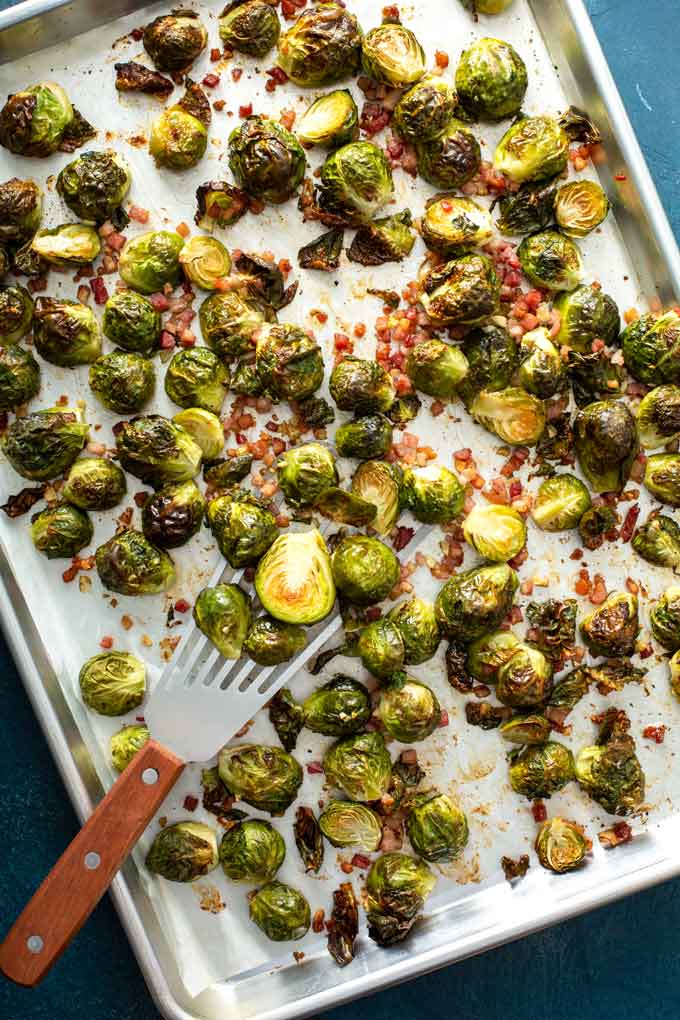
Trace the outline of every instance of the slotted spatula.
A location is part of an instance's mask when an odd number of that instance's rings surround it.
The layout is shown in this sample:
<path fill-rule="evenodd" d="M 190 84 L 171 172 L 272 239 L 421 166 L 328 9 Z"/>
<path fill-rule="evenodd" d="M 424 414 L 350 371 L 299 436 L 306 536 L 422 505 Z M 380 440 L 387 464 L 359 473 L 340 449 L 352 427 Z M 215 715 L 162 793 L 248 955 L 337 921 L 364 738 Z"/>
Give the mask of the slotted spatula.
<path fill-rule="evenodd" d="M 145 708 L 145 718 L 153 737 L 137 754 L 106 795 L 29 902 L 0 947 L 0 971 L 21 985 L 33 986 L 41 980 L 81 928 L 180 775 L 186 762 L 209 760 L 301 669 L 343 624 L 337 605 L 332 616 L 308 629 L 308 646 L 284 666 L 261 669 L 247 659 L 235 666 L 205 648 L 183 669 L 166 670 Z M 421 526 L 398 558 L 410 556 L 432 529 Z"/>

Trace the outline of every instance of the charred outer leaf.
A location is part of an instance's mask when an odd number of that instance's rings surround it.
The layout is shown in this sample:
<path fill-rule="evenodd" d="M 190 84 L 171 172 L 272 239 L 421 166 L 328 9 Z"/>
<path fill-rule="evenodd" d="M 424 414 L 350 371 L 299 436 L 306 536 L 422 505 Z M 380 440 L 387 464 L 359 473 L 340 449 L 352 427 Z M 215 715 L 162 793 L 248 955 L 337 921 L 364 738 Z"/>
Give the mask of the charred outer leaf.
<path fill-rule="evenodd" d="M 296 845 L 305 868 L 305 872 L 318 873 L 322 865 L 324 854 L 324 846 L 322 833 L 317 820 L 311 808 L 301 807 L 297 808 L 294 830 Z"/>

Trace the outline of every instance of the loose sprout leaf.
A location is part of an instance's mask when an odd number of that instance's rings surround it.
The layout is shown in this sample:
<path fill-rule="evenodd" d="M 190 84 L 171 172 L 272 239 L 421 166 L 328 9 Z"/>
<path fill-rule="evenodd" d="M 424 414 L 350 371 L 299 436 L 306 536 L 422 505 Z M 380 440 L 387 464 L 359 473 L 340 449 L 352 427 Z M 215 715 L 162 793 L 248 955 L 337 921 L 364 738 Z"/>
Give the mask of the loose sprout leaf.
<path fill-rule="evenodd" d="M 294 830 L 296 845 L 304 866 L 305 872 L 318 873 L 323 862 L 324 852 L 323 837 L 317 820 L 311 808 L 305 807 L 297 808 Z"/>
<path fill-rule="evenodd" d="M 326 272 L 334 272 L 339 268 L 344 239 L 344 228 L 334 228 L 318 237 L 301 248 L 298 253 L 298 262 L 301 268 Z"/>
<path fill-rule="evenodd" d="M 16 518 L 25 514 L 38 502 L 43 499 L 46 487 L 46 482 L 38 486 L 24 488 L 16 494 L 10 494 L 6 503 L 0 507 L 9 518 Z"/>
<path fill-rule="evenodd" d="M 354 959 L 355 943 L 358 933 L 358 904 L 351 883 L 342 883 L 340 887 L 333 892 L 333 905 L 328 933 L 328 951 L 338 966 L 343 967 L 348 965 Z"/>
<path fill-rule="evenodd" d="M 302 705 L 297 703 L 288 689 L 284 688 L 276 693 L 269 703 L 269 718 L 285 750 L 290 752 L 295 749 L 298 737 L 305 723 L 305 715 Z"/>
<path fill-rule="evenodd" d="M 559 123 L 570 139 L 589 145 L 599 144 L 602 140 L 601 133 L 589 115 L 578 107 L 572 105 L 559 117 Z"/>
<path fill-rule="evenodd" d="M 175 87 L 173 82 L 162 74 L 134 61 L 115 63 L 116 79 L 115 84 L 116 90 L 126 92 L 135 91 L 156 96 L 163 100 L 167 99 Z"/>

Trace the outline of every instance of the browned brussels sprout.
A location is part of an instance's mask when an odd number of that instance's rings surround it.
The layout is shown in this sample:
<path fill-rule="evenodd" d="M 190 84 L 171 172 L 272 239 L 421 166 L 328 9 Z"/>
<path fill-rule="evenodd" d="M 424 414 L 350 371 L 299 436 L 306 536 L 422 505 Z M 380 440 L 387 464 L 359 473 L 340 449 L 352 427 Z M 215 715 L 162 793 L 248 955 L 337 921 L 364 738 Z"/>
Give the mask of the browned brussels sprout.
<path fill-rule="evenodd" d="M 323 763 L 327 781 L 333 787 L 341 789 L 352 800 L 364 803 L 379 800 L 386 792 L 391 781 L 392 764 L 382 734 L 378 732 L 366 732 L 342 738 L 332 745 L 326 753 Z"/>
<path fill-rule="evenodd" d="M 260 558 L 269 548 L 278 536 L 278 529 L 274 515 L 263 503 L 249 492 L 237 492 L 220 496 L 208 503 L 207 514 L 207 522 L 216 540 L 221 553 L 235 569 L 257 563 Z"/>
<path fill-rule="evenodd" d="M 618 492 L 625 486 L 638 450 L 638 441 L 635 420 L 627 406 L 621 402 L 599 401 L 588 405 L 579 411 L 574 422 L 574 446 L 580 467 L 592 488 L 597 492 Z"/>
<path fill-rule="evenodd" d="M 122 426 L 115 437 L 119 461 L 124 470 L 156 488 L 168 483 L 186 481 L 198 475 L 202 458 L 202 450 L 189 433 L 179 425 L 160 415 L 137 416 Z"/>
<path fill-rule="evenodd" d="M 314 509 L 329 520 L 359 528 L 373 523 L 377 513 L 376 507 L 372 504 L 351 492 L 341 489 L 335 485 L 323 491 L 314 504 Z"/>
<path fill-rule="evenodd" d="M 58 150 L 68 127 L 74 121 L 74 110 L 63 88 L 54 82 L 42 82 L 26 89 L 20 90 L 11 95 L 0 112 L 0 145 L 18 155 L 37 157 L 47 157 Z"/>
<path fill-rule="evenodd" d="M 276 10 L 267 0 L 234 0 L 225 6 L 219 18 L 218 26 L 220 38 L 228 49 L 247 54 L 254 57 L 264 57 L 276 44 L 280 35 L 280 24 Z"/>
<path fill-rule="evenodd" d="M 352 478 L 352 493 L 376 508 L 376 514 L 370 523 L 375 531 L 382 536 L 389 535 L 398 519 L 400 510 L 402 475 L 399 468 L 382 460 L 367 460 L 358 467 Z"/>
<path fill-rule="evenodd" d="M 155 384 L 155 374 L 153 364 L 150 360 L 137 353 L 122 351 L 115 351 L 97 359 L 90 367 L 89 376 L 90 388 L 104 406 L 121 415 L 139 412 L 153 395 Z"/>
<path fill-rule="evenodd" d="M 654 454 L 647 459 L 643 481 L 646 489 L 659 501 L 672 506 L 680 506 L 680 454 Z"/>
<path fill-rule="evenodd" d="M 154 545 L 164 549 L 176 548 L 185 544 L 200 530 L 205 510 L 205 499 L 193 480 L 165 486 L 147 499 L 142 511 L 142 529 L 147 539 Z"/>
<path fill-rule="evenodd" d="M 278 311 L 290 302 L 297 289 L 291 294 L 292 288 L 285 289 L 284 279 L 281 270 L 272 257 L 267 258 L 251 253 L 241 252 L 235 253 L 234 266 L 238 275 L 239 282 L 247 292 L 255 297 L 264 299 L 271 307 Z"/>
<path fill-rule="evenodd" d="M 524 239 L 516 251 L 524 274 L 534 286 L 556 291 L 572 291 L 580 284 L 583 277 L 583 263 L 581 253 L 575 242 L 554 230 L 545 230 Z"/>
<path fill-rule="evenodd" d="M 77 411 L 67 408 L 60 408 L 40 411 L 15 419 L 6 431 L 2 441 L 2 450 L 14 470 L 23 477 L 36 481 L 43 481 L 53 479 L 68 469 L 78 456 L 88 438 L 89 427 Z"/>
<path fill-rule="evenodd" d="M 561 293 L 555 298 L 554 307 L 560 312 L 560 331 L 554 341 L 561 347 L 567 346 L 576 351 L 586 354 L 592 350 L 593 341 L 598 339 L 608 346 L 614 343 L 619 334 L 619 310 L 613 299 L 599 288 L 583 285 L 570 292 Z"/>
<path fill-rule="evenodd" d="M 609 708 L 604 716 L 596 744 L 582 749 L 577 756 L 575 776 L 580 786 L 599 804 L 612 815 L 627 815 L 636 810 L 644 801 L 645 777 L 635 751 L 635 741 L 629 733 L 630 722 L 624 711 Z"/>
<path fill-rule="evenodd" d="M 426 68 L 426 59 L 424 50 L 411 30 L 402 25 L 399 21 L 386 18 L 381 26 L 371 29 L 362 40 L 362 66 L 366 75 L 379 82 L 394 88 L 408 88 L 424 76 Z"/>
<path fill-rule="evenodd" d="M 0 184 L 0 243 L 11 245 L 20 244 L 32 238 L 39 228 L 41 223 L 43 194 L 38 184 L 31 180 L 23 180 L 15 177 Z"/>
<path fill-rule="evenodd" d="M 674 585 L 667 589 L 653 607 L 650 613 L 650 624 L 653 636 L 666 650 L 674 652 L 680 649 L 680 586 Z"/>
<path fill-rule="evenodd" d="M 530 182 L 522 185 L 517 192 L 505 194 L 499 201 L 500 216 L 497 221 L 497 227 L 504 234 L 514 236 L 525 236 L 544 229 L 551 225 L 554 219 L 553 213 L 556 190 L 555 179 L 534 183 Z"/>
<path fill-rule="evenodd" d="M 680 526 L 672 518 L 658 514 L 652 514 L 647 520 L 637 531 L 632 540 L 632 547 L 641 557 L 651 563 L 676 569 L 680 566 Z"/>
<path fill-rule="evenodd" d="M 274 878 L 285 858 L 286 850 L 284 840 L 269 822 L 261 819 L 246 819 L 238 822 L 225 832 L 220 845 L 219 854 L 220 863 L 227 877 L 233 881 L 261 884 Z"/>
<path fill-rule="evenodd" d="M 549 116 L 521 117 L 507 131 L 501 139 L 496 149 L 493 162 L 496 170 L 518 183 L 540 180 L 551 177 L 563 171 L 568 162 L 569 136 L 557 120 Z"/>
<path fill-rule="evenodd" d="M 130 288 L 143 294 L 152 294 L 163 290 L 165 284 L 170 284 L 174 287 L 180 280 L 179 254 L 184 244 L 183 238 L 175 232 L 162 230 L 153 230 L 135 236 L 127 242 L 121 254 L 118 267 L 121 277 Z"/>
<path fill-rule="evenodd" d="M 361 49 L 361 30 L 355 16 L 347 11 L 344 6 L 333 2 L 322 2 L 303 12 L 291 27 L 281 35 L 278 45 L 278 64 L 291 80 L 300 86 L 309 87 L 332 84 L 355 73 L 359 66 Z"/>
<path fill-rule="evenodd" d="M 542 704 L 548 696 L 552 688 L 552 667 L 550 661 L 539 649 L 527 644 L 519 643 L 499 669 L 496 676 L 496 695 L 503 704 L 518 708 L 531 707 Z"/>
<path fill-rule="evenodd" d="M 557 224 L 563 233 L 572 237 L 583 237 L 590 233 L 604 221 L 609 211 L 609 202 L 602 188 L 598 183 L 588 180 L 579 180 L 570 182 L 560 187 L 556 193 L 554 211 Z"/>
<path fill-rule="evenodd" d="M 540 828 L 535 841 L 535 849 L 541 865 L 548 870 L 561 874 L 574 870 L 581 866 L 591 845 L 582 828 L 576 823 L 558 817 L 554 817 L 545 821 Z"/>
<path fill-rule="evenodd" d="M 680 384 L 680 315 L 672 309 L 659 316 L 649 313 L 632 322 L 621 334 L 620 340 L 627 370 L 639 381 L 652 386 L 668 383 Z"/>
<path fill-rule="evenodd" d="M 409 468 L 404 474 L 402 492 L 402 499 L 404 506 L 411 510 L 416 519 L 424 523 L 449 523 L 462 512 L 465 496 L 463 487 L 455 475 L 445 467 L 435 464 L 420 468 Z"/>
<path fill-rule="evenodd" d="M 276 321 L 276 312 L 264 301 L 243 289 L 213 293 L 204 300 L 199 310 L 199 321 L 203 338 L 208 346 L 224 361 L 230 361 L 237 356 L 253 351 L 253 335 L 265 323 Z"/>
<path fill-rule="evenodd" d="M 463 254 L 470 249 L 483 246 L 493 235 L 493 226 L 490 215 L 487 211 L 471 199 L 446 193 L 434 197 L 427 203 L 421 226 L 421 232 L 425 243 L 428 248 L 450 258 Z"/>
<path fill-rule="evenodd" d="M 415 597 L 399 604 L 390 611 L 386 619 L 395 626 L 402 640 L 404 648 L 404 662 L 408 665 L 416 665 L 427 661 L 433 657 L 439 646 L 441 636 L 433 604 Z"/>
<path fill-rule="evenodd" d="M 100 253 L 101 243 L 98 232 L 92 226 L 81 223 L 65 223 L 52 228 L 40 229 L 30 242 L 30 247 L 34 255 L 51 265 L 57 266 L 86 265 L 92 262 Z"/>
<path fill-rule="evenodd" d="M 228 183 L 214 180 L 200 185 L 196 190 L 197 210 L 195 216 L 195 222 L 202 229 L 212 233 L 215 226 L 224 227 L 230 226 L 239 220 L 248 209 L 250 200 L 246 192 Z"/>
<path fill-rule="evenodd" d="M 546 327 L 539 327 L 524 334 L 520 342 L 519 350 L 520 364 L 518 374 L 518 383 L 528 392 L 542 399 L 548 399 L 564 388 L 567 379 L 566 366 L 559 349 L 552 341 Z"/>
<path fill-rule="evenodd" d="M 273 204 L 280 204 L 291 198 L 304 178 L 306 159 L 304 151 L 295 136 L 280 124 L 261 116 L 250 116 L 229 135 L 229 165 L 240 186 L 252 196 Z"/>
<path fill-rule="evenodd" d="M 116 291 L 107 301 L 102 321 L 102 329 L 105 336 L 124 350 L 147 354 L 157 346 L 161 331 L 161 315 L 146 297 L 131 290 Z"/>
<path fill-rule="evenodd" d="M 175 403 L 184 408 L 202 408 L 215 414 L 219 414 L 227 391 L 229 376 L 228 371 L 213 351 L 205 347 L 196 347 L 178 351 L 173 357 L 168 367 L 165 377 L 165 391 L 169 398 Z"/>
<path fill-rule="evenodd" d="M 521 514 L 512 507 L 494 504 L 483 506 L 476 505 L 466 516 L 463 523 L 463 532 L 465 540 L 485 559 L 494 562 L 509 562 L 525 547 L 527 532 L 526 525 Z"/>
<path fill-rule="evenodd" d="M 519 583 L 516 572 L 505 564 L 496 564 L 491 566 L 477 567 L 457 575 L 449 580 L 439 592 L 435 604 L 437 619 L 442 631 L 450 638 L 468 642 L 497 628 L 510 610 Z"/>
<path fill-rule="evenodd" d="M 503 390 L 509 385 L 518 363 L 518 346 L 505 329 L 494 325 L 490 325 L 470 331 L 465 338 L 463 349 L 468 365 L 468 371 L 460 383 L 458 392 L 468 407 L 477 395 L 483 391 L 491 392 Z"/>
<path fill-rule="evenodd" d="M 276 942 L 290 941 L 302 938 L 308 932 L 311 922 L 311 911 L 308 903 L 302 893 L 295 889 L 277 881 L 272 881 L 259 889 L 250 902 L 250 917 L 269 939 Z"/>
<path fill-rule="evenodd" d="M 334 457 L 328 447 L 315 442 L 291 448 L 280 457 L 276 464 L 279 485 L 288 503 L 296 507 L 314 504 L 315 500 L 327 489 L 338 484 L 338 475 Z"/>
<path fill-rule="evenodd" d="M 523 746 L 528 745 L 544 744 L 549 738 L 552 732 L 552 727 L 550 722 L 545 716 L 535 713 L 524 715 L 516 715 L 500 725 L 499 732 L 502 737 L 510 743 Z"/>
<path fill-rule="evenodd" d="M 34 306 L 32 297 L 27 289 L 17 284 L 12 284 L 0 287 L 0 346 L 17 344 L 31 329 L 34 313 Z"/>
<path fill-rule="evenodd" d="M 344 239 L 344 230 L 340 228 L 334 228 L 320 236 L 300 249 L 298 253 L 298 262 L 301 268 L 315 270 L 323 272 L 334 272 L 339 268 Z"/>
<path fill-rule="evenodd" d="M 243 645 L 243 651 L 259 665 L 272 666 L 288 661 L 305 648 L 307 643 L 304 628 L 298 625 L 279 621 L 267 616 L 263 616 L 254 621 L 249 630 Z"/>
<path fill-rule="evenodd" d="M 392 171 L 384 151 L 372 142 L 356 141 L 343 146 L 331 154 L 322 165 L 318 187 L 318 203 L 325 212 L 337 217 L 349 225 L 359 225 L 369 222 L 376 212 L 391 200 L 394 190 Z"/>
<path fill-rule="evenodd" d="M 322 384 L 324 375 L 324 365 L 321 350 L 316 341 L 302 328 L 287 323 L 262 326 L 257 342 L 256 353 L 256 368 L 261 382 L 270 395 L 279 400 L 301 400 L 314 394 Z"/>
<path fill-rule="evenodd" d="M 176 103 L 165 109 L 152 124 L 149 139 L 149 152 L 157 166 L 175 170 L 185 170 L 196 166 L 206 152 L 208 138 L 208 130 L 211 120 L 211 107 L 206 95 L 201 86 L 186 77 L 186 94 Z"/>
<path fill-rule="evenodd" d="M 227 788 L 238 799 L 262 811 L 275 815 L 283 814 L 294 800 L 303 778 L 302 768 L 292 756 L 280 748 L 254 744 L 223 747 L 218 758 L 219 775 Z"/>
<path fill-rule="evenodd" d="M 572 753 L 568 748 L 556 741 L 549 741 L 543 744 L 526 746 L 514 760 L 510 768 L 510 785 L 515 792 L 530 799 L 548 798 L 562 789 L 576 777 L 574 759 Z"/>
<path fill-rule="evenodd" d="M 375 414 L 356 418 L 340 426 L 335 435 L 335 443 L 338 454 L 342 457 L 349 457 L 363 460 L 384 457 L 392 446 L 393 432 L 393 426 L 389 419 L 383 415 Z"/>
<path fill-rule="evenodd" d="M 288 532 L 279 536 L 259 563 L 255 577 L 255 588 L 264 608 L 275 618 L 284 622 L 299 624 L 312 624 L 324 619 L 330 612 L 335 602 L 336 592 L 328 549 L 319 531 L 313 529 L 307 532 Z"/>
<path fill-rule="evenodd" d="M 527 70 L 523 60 L 509 43 L 493 38 L 481 38 L 462 53 L 455 75 L 455 84 L 459 101 L 467 112 L 474 117 L 484 120 L 495 121 L 515 116 L 521 109 L 528 83 Z"/>
<path fill-rule="evenodd" d="M 49 559 L 60 558 L 71 558 L 91 542 L 94 530 L 87 512 L 66 503 L 60 503 L 35 514 L 31 519 L 31 537 L 35 548 Z"/>
<path fill-rule="evenodd" d="M 385 853 L 374 862 L 368 875 L 366 885 L 368 893 L 367 915 L 369 937 L 382 946 L 390 946 L 402 941 L 410 932 L 436 882 L 435 876 L 424 862 L 404 853 Z"/>
<path fill-rule="evenodd" d="M 199 56 L 207 44 L 208 36 L 206 29 L 198 14 L 189 9 L 179 8 L 170 14 L 157 17 L 144 28 L 143 45 L 156 67 L 163 71 L 186 71 Z"/>
<path fill-rule="evenodd" d="M 390 408 L 395 396 L 394 382 L 388 372 L 375 361 L 370 361 L 354 356 L 347 356 L 336 365 L 331 375 L 329 386 L 331 395 L 340 410 L 351 411 L 359 415 L 365 414 L 384 413 Z"/>
<path fill-rule="evenodd" d="M 297 123 L 296 134 L 304 146 L 320 145 L 325 148 L 333 149 L 357 140 L 359 133 L 359 113 L 353 97 L 347 89 L 339 89 L 321 96 L 309 106 Z"/>
<path fill-rule="evenodd" d="M 78 459 L 71 467 L 61 495 L 66 501 L 84 510 L 108 510 L 119 504 L 126 494 L 127 484 L 125 475 L 119 466 L 112 461 L 101 457 L 84 457 Z"/>
<path fill-rule="evenodd" d="M 350 602 L 363 605 L 372 605 L 387 597 L 399 578 L 399 563 L 393 551 L 377 538 L 357 534 L 347 536 L 340 541 L 333 552 L 331 559 L 333 578 L 338 591 Z"/>
<path fill-rule="evenodd" d="M 403 743 L 413 743 L 421 741 L 430 736 L 439 725 L 441 720 L 441 707 L 437 698 L 431 688 L 403 672 L 398 672 L 384 683 L 378 707 L 378 716 L 384 728 L 390 736 Z"/>
<path fill-rule="evenodd" d="M 425 794 L 417 798 L 407 817 L 407 830 L 410 842 L 418 856 L 430 862 L 450 862 L 459 857 L 468 842 L 469 834 L 467 819 L 463 811 L 451 798 L 444 794 L 436 794 L 432 796 Z"/>
<path fill-rule="evenodd" d="M 415 234 L 411 227 L 412 219 L 410 211 L 406 209 L 404 212 L 381 218 L 360 227 L 347 253 L 349 260 L 367 266 L 375 266 L 393 262 L 400 262 L 409 255 L 415 243 Z"/>
<path fill-rule="evenodd" d="M 356 647 L 363 666 L 374 676 L 381 679 L 387 679 L 404 667 L 404 643 L 397 625 L 385 617 L 371 623 L 364 627 L 359 636 Z"/>
<path fill-rule="evenodd" d="M 485 323 L 499 311 L 500 284 L 491 261 L 487 256 L 474 254 L 455 259 L 428 272 L 422 283 L 423 289 L 422 303 L 428 315 L 435 325 L 475 326 Z"/>
<path fill-rule="evenodd" d="M 241 657 L 242 647 L 252 622 L 252 605 L 250 597 L 236 584 L 222 584 L 211 587 L 205 587 L 199 594 L 194 605 L 193 618 L 196 625 L 218 650 L 225 659 L 236 660 Z"/>
<path fill-rule="evenodd" d="M 499 668 L 507 661 L 521 644 L 516 636 L 510 631 L 496 631 L 486 634 L 473 641 L 468 647 L 465 659 L 465 667 L 470 676 L 485 684 L 495 684 Z"/>
<path fill-rule="evenodd" d="M 60 171 L 56 182 L 57 191 L 74 214 L 83 222 L 100 224 L 107 220 L 115 220 L 120 217 L 122 202 L 128 192 L 131 181 L 131 172 L 125 160 L 113 151 L 101 152 L 89 151 L 83 153 Z"/>
<path fill-rule="evenodd" d="M 458 189 L 476 175 L 481 165 L 481 151 L 478 141 L 466 125 L 452 118 L 448 123 L 445 129 L 428 141 L 420 141 L 416 143 L 418 172 L 427 181 L 436 187 L 446 190 Z"/>
<path fill-rule="evenodd" d="M 269 718 L 285 750 L 289 752 L 295 749 L 298 737 L 304 726 L 304 712 L 301 704 L 295 701 L 291 693 L 286 687 L 276 693 L 269 703 L 268 712 Z M 273 624 L 280 626 L 297 626 L 283 624 L 276 620 L 272 620 Z M 262 663 L 267 665 L 275 663 Z"/>
<path fill-rule="evenodd" d="M 115 86 L 118 91 L 125 92 L 138 92 L 151 95 L 165 101 L 174 89 L 174 82 L 162 74 L 134 61 L 113 64 L 116 74 Z"/>
<path fill-rule="evenodd" d="M 152 545 L 142 533 L 131 529 L 114 536 L 107 542 L 97 548 L 95 555 L 96 568 L 102 585 L 108 590 L 122 595 L 133 596 L 153 595 L 166 591 L 175 582 L 175 573 L 173 561 L 168 554 Z"/>
<path fill-rule="evenodd" d="M 536 444 L 542 435 L 546 425 L 546 414 L 543 402 L 520 387 L 508 387 L 496 392 L 483 390 L 474 397 L 469 406 L 470 413 L 474 419 L 505 442 L 511 445 L 531 446 Z"/>
<path fill-rule="evenodd" d="M 185 883 L 192 882 L 213 871 L 218 863 L 218 852 L 216 836 L 213 829 L 201 822 L 185 821 L 166 826 L 158 832 L 145 860 L 147 869 L 169 881 Z"/>
<path fill-rule="evenodd" d="M 535 524 L 542 530 L 550 532 L 564 531 L 577 527 L 584 514 L 590 509 L 591 501 L 589 491 L 582 481 L 574 475 L 564 474 L 556 474 L 542 481 L 537 494 L 531 514 Z"/>
<path fill-rule="evenodd" d="M 608 597 L 605 602 L 598 606 L 581 621 L 580 628 L 581 635 L 591 654 L 597 656 L 619 657 L 632 655 L 635 650 L 635 644 L 639 631 L 637 598 L 629 593 L 616 593 Z"/>
<path fill-rule="evenodd" d="M 424 143 L 432 140 L 442 133 L 454 115 L 457 105 L 455 92 L 449 83 L 439 76 L 429 75 L 423 78 L 402 95 L 395 109 L 392 124 L 399 135 L 407 141 L 414 143 Z"/>
<path fill-rule="evenodd" d="M 40 387 L 40 369 L 37 361 L 29 351 L 14 344 L 7 347 L 0 347 L 0 411 L 14 410 L 26 403 L 38 394 Z"/>
<path fill-rule="evenodd" d="M 642 398 L 637 410 L 637 424 L 640 441 L 643 448 L 652 450 L 665 445 L 680 436 L 680 387 L 670 384 L 666 384 L 654 388 Z"/>
<path fill-rule="evenodd" d="M 362 731 L 373 713 L 369 693 L 365 686 L 352 678 L 344 675 L 337 675 L 309 696 L 304 703 L 305 725 L 314 732 L 336 737 L 342 737 Z"/>
<path fill-rule="evenodd" d="M 468 373 L 468 362 L 461 349 L 434 338 L 414 346 L 409 350 L 405 364 L 406 373 L 416 389 L 431 396 L 444 400 L 451 400 L 456 396 L 457 388 Z"/>

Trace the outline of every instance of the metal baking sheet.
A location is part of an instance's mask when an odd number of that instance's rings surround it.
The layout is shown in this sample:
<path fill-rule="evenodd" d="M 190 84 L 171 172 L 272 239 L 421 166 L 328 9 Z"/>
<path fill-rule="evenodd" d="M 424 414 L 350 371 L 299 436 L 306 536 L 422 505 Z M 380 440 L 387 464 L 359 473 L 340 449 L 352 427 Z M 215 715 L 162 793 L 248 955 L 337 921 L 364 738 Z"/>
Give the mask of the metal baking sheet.
<path fill-rule="evenodd" d="M 606 856 L 596 841 L 593 858 L 582 872 L 556 879 L 535 869 L 515 890 L 505 884 L 497 866 L 502 853 L 518 854 L 529 848 L 533 827 L 527 809 L 507 789 L 504 755 L 495 734 L 477 734 L 462 722 L 463 700 L 445 687 L 439 661 L 413 671 L 436 687 L 451 717 L 451 727 L 418 748 L 420 757 L 443 788 L 453 783 L 471 819 L 472 839 L 462 862 L 449 869 L 429 903 L 426 919 L 407 943 L 385 953 L 362 937 L 357 961 L 341 972 L 331 962 L 320 939 L 310 937 L 294 947 L 306 953 L 302 967 L 293 962 L 289 946 L 274 957 L 254 938 L 251 962 L 212 935 L 232 915 L 237 932 L 240 891 L 215 878 L 228 907 L 217 919 L 206 915 L 205 943 L 197 942 L 191 919 L 197 901 L 187 889 L 187 930 L 179 929 L 175 894 L 140 873 L 138 855 L 126 865 L 114 884 L 114 898 L 154 997 L 167 1018 L 267 1017 L 284 1018 L 314 1013 L 497 944 L 677 873 L 673 852 L 680 826 L 671 766 L 680 735 L 672 726 L 663 748 L 651 750 L 638 740 L 653 803 L 649 827 L 638 826 L 634 843 Z M 425 10 L 402 9 L 432 58 L 435 47 L 449 51 L 453 69 L 459 52 L 475 35 L 494 34 L 514 42 L 528 63 L 531 82 L 527 111 L 561 110 L 571 101 L 591 110 L 603 132 L 609 161 L 600 171 L 617 219 L 583 244 L 587 267 L 624 307 L 674 300 L 680 293 L 680 256 L 581 0 L 517 1 L 506 15 L 473 24 L 459 6 L 433 0 Z M 106 761 L 106 739 L 119 723 L 107 727 L 84 711 L 75 694 L 77 667 L 107 632 L 134 649 L 147 632 L 155 644 L 145 655 L 159 668 L 164 612 L 155 600 L 120 600 L 114 615 L 96 583 L 87 595 L 62 584 L 57 564 L 46 565 L 32 551 L 22 522 L 0 523 L 0 572 L 3 624 L 31 697 L 81 819 L 114 778 Z M 125 137 L 146 126 L 157 109 L 150 101 L 118 100 L 112 88 L 113 60 L 136 57 L 139 45 L 111 49 L 112 41 L 165 8 L 128 3 L 43 3 L 31 1 L 0 15 L 0 93 L 44 77 L 59 79 L 87 117 L 117 133 L 94 144 L 118 144 L 135 167 L 134 201 L 153 210 L 155 226 L 192 220 L 194 186 L 218 170 L 230 121 L 215 119 L 211 151 L 204 164 L 191 174 L 158 178 L 145 152 L 128 145 Z M 344 266 L 337 293 L 323 293 L 304 275 L 302 293 L 285 317 L 306 325 L 310 307 L 327 307 L 329 326 L 319 333 L 328 361 L 333 330 L 376 313 L 363 299 L 354 270 Z M 280 258 L 310 237 L 291 204 L 235 229 L 228 237 L 229 245 L 272 248 Z M 437 447 L 445 463 L 460 445 L 488 451 L 479 468 L 489 478 L 500 466 L 487 436 L 468 422 L 438 420 L 435 432 L 425 410 L 413 430 Z M 630 708 L 635 734 L 670 711 L 663 667 L 658 666 L 646 689 L 628 690 L 610 701 Z M 304 109 L 305 99 L 288 86 L 265 105 L 262 75 L 248 77 L 254 63 L 245 60 L 241 91 L 229 85 L 229 108 L 253 97 L 256 110 Z M 215 564 L 214 548 L 203 538 L 179 556 L 181 594 L 192 597 Z M 534 531 L 531 549 L 540 553 L 554 593 L 568 594 L 572 584 L 568 542 L 539 545 Z M 551 801 L 551 808 L 587 823 L 592 837 L 603 820 L 574 788 Z M 49 406 L 49 394 L 89 398 L 84 374 L 49 370 L 50 386 L 34 406 Z M 3 179 L 14 173 L 44 178 L 68 161 L 64 155 L 45 162 L 9 159 L 0 154 Z M 418 212 L 429 189 L 397 174 L 398 201 Z M 197 789 L 195 774 L 188 773 L 161 813 L 179 818 L 185 792 Z M 621 557 L 606 565 L 607 580 L 616 588 L 641 565 Z M 376 272 L 377 285 L 405 282 L 413 276 L 414 262 L 399 269 L 390 266 Z M 379 21 L 381 2 L 357 0 L 352 4 L 365 28 Z M 309 895 L 313 908 L 329 904 L 332 868 Z M 592 728 L 584 711 L 569 744 L 576 748 L 591 739 Z M 437 587 L 424 569 L 415 576 L 416 590 L 430 596 Z M 300 742 L 301 762 L 320 755 L 321 740 Z M 664 575 L 645 566 L 645 579 L 654 594 L 664 587 Z M 272 737 L 266 720 L 259 718 L 250 734 L 259 740 Z M 224 970 L 212 983 L 202 955 L 213 965 L 222 953 Z M 282 877 L 303 885 L 292 853 Z M 136 619 L 131 638 L 117 622 L 125 611 Z M 112 533 L 111 515 L 97 522 L 97 540 Z M 112 421 L 88 404 L 91 420 L 109 428 Z M 18 481 L 4 464 L 0 469 L 3 488 Z M 199 4 L 216 39 L 215 11 Z M 313 681 L 301 676 L 294 691 L 302 696 Z M 498 132 L 484 129 L 483 140 L 491 150 Z M 318 795 L 318 786 L 304 787 L 301 802 Z M 54 196 L 50 196 L 50 221 L 59 222 Z M 596 557 L 588 557 L 593 571 L 605 567 Z M 136 12 L 111 24 L 113 14 Z M 447 41 L 442 43 L 442 18 L 447 25 Z"/>

